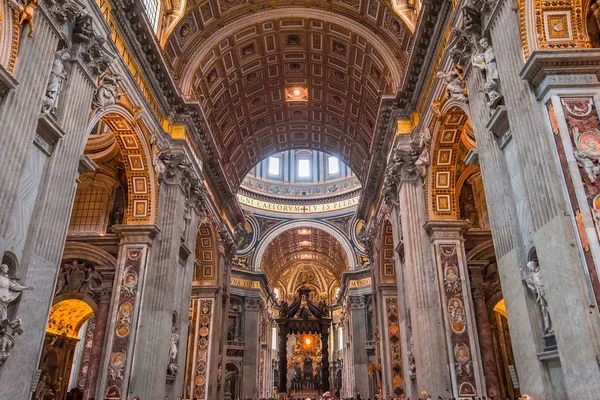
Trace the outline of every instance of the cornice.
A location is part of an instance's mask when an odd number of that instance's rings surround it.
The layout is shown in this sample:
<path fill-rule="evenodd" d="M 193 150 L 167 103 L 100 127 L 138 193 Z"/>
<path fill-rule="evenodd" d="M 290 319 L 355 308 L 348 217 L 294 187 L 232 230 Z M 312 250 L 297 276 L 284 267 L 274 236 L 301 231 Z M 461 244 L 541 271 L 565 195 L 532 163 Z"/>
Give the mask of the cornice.
<path fill-rule="evenodd" d="M 140 0 L 124 0 L 117 4 L 113 1 L 111 5 L 113 9 L 113 15 L 124 40 L 137 62 L 164 115 L 171 115 L 182 121 L 189 121 L 189 135 L 191 139 L 198 143 L 202 158 L 208 171 L 207 178 L 221 204 L 222 204 L 233 226 L 244 220 L 243 212 L 235 196 L 234 192 L 227 182 L 224 171 L 219 160 L 215 142 L 206 123 L 199 103 L 186 101 L 179 92 L 164 58 L 159 44 L 153 31 L 146 18 Z"/>

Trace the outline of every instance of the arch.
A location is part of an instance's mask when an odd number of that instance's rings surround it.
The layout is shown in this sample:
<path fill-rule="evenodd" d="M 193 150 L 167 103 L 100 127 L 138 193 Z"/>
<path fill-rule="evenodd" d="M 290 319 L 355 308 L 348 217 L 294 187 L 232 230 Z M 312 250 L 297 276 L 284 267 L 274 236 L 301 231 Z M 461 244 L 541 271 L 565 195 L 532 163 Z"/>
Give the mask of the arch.
<path fill-rule="evenodd" d="M 193 282 L 216 282 L 217 278 L 217 253 L 218 255 L 216 244 L 217 240 L 215 231 L 210 221 L 206 221 L 204 224 L 200 225 L 198 229 L 195 254 L 196 258 L 194 270 Z"/>
<path fill-rule="evenodd" d="M 336 239 L 342 246 L 346 255 L 351 270 L 353 270 L 357 263 L 356 257 L 348 240 L 340 231 L 320 221 L 300 219 L 281 224 L 273 229 L 264 236 L 256 250 L 253 260 L 254 270 L 261 271 L 261 262 L 266 248 L 278 235 L 290 229 L 303 227 L 307 227 L 320 229 L 328 233 Z"/>
<path fill-rule="evenodd" d="M 69 241 L 65 243 L 62 259 L 81 259 L 103 266 L 116 266 L 117 262 L 117 259 L 105 250 L 87 243 L 81 242 L 75 242 Z"/>
<path fill-rule="evenodd" d="M 383 283 L 389 283 L 396 284 L 395 263 L 394 255 L 395 249 L 393 239 L 393 229 L 389 218 L 384 218 L 381 229 L 380 256 L 379 264 L 380 274 L 380 281 Z"/>
<path fill-rule="evenodd" d="M 88 137 L 98 122 L 102 120 L 107 126 L 111 133 L 118 139 L 116 143 L 123 157 L 128 189 L 126 219 L 123 223 L 142 224 L 150 224 L 156 222 L 157 204 L 157 181 L 152 164 L 151 152 L 148 143 L 148 133 L 143 122 L 136 120 L 135 116 L 121 104 L 110 106 L 100 112 L 93 114 L 88 125 Z"/>
<path fill-rule="evenodd" d="M 475 142 L 470 125 L 470 120 L 468 114 L 465 110 L 465 105 L 448 99 L 441 109 L 441 117 L 433 122 L 434 126 L 431 147 L 432 160 L 427 172 L 427 183 L 426 192 L 428 216 L 432 219 L 460 219 L 459 200 L 459 191 L 465 178 L 465 172 L 474 173 L 479 167 L 467 166 L 463 161 L 469 150 L 474 148 Z"/>
<path fill-rule="evenodd" d="M 79 299 L 71 298 L 57 302 L 53 305 L 50 311 L 50 315 L 46 331 L 51 334 L 59 336 L 65 334 L 67 337 L 77 339 L 79 336 L 79 330 L 88 319 L 94 315 L 94 310 L 87 302 Z"/>

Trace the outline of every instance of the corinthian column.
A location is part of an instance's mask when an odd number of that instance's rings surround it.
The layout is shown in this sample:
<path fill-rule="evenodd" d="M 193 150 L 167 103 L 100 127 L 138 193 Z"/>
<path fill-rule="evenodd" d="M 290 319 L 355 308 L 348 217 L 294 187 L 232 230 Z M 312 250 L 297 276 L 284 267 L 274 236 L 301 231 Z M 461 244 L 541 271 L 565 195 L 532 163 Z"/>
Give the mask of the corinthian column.
<path fill-rule="evenodd" d="M 441 308 L 439 288 L 435 265 L 427 232 L 423 228 L 426 221 L 425 198 L 421 173 L 426 164 L 426 144 L 419 147 L 406 143 L 406 145 L 395 150 L 389 162 L 386 173 L 385 191 L 393 196 L 397 192 L 397 205 L 399 210 L 405 258 L 403 280 L 398 283 L 399 296 L 407 299 L 406 305 L 409 311 L 412 330 L 411 334 L 413 345 L 414 367 L 404 368 L 405 381 L 412 378 L 407 375 L 410 369 L 416 378 L 409 397 L 417 397 L 423 392 L 436 396 L 448 397 L 449 393 L 448 383 L 447 352 Z"/>
<path fill-rule="evenodd" d="M 187 329 L 187 323 L 182 325 L 181 320 L 188 320 L 189 312 L 187 307 L 182 311 L 182 302 L 184 294 L 189 299 L 192 278 L 190 270 L 194 263 L 188 259 L 190 251 L 187 245 L 189 236 L 197 231 L 198 217 L 193 215 L 192 194 L 202 186 L 196 167 L 190 159 L 185 142 L 174 141 L 169 150 L 161 153 L 161 160 L 164 166 L 164 171 L 159 178 L 158 223 L 160 230 L 150 257 L 151 267 L 147 271 L 141 313 L 141 324 L 138 330 L 132 366 L 132 378 L 134 385 L 129 386 L 129 394 L 144 399 L 180 394 L 181 387 L 174 388 L 183 382 L 181 377 L 185 363 L 185 353 L 182 349 L 181 342 L 186 343 L 187 330 L 182 332 L 182 326 Z"/>

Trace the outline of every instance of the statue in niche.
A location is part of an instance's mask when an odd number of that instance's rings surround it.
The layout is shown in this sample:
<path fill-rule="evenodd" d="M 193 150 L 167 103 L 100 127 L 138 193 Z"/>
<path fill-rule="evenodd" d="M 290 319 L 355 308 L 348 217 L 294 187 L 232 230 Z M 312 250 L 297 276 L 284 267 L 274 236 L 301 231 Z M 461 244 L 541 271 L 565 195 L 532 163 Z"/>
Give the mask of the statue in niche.
<path fill-rule="evenodd" d="M 70 55 L 66 48 L 55 53 L 55 57 L 51 68 L 50 77 L 46 89 L 44 98 L 42 104 L 42 113 L 49 114 L 55 116 L 58 104 L 59 96 L 62 90 L 67 77 L 67 72 L 65 66 L 66 61 L 70 60 Z"/>
<path fill-rule="evenodd" d="M 189 202 L 186 201 L 185 205 L 183 218 L 184 222 L 182 226 L 181 235 L 181 240 L 184 242 L 187 235 L 188 226 L 189 226 L 191 219 L 191 215 Z"/>
<path fill-rule="evenodd" d="M 22 292 L 28 290 L 33 290 L 32 287 L 21 285 L 9 277 L 9 268 L 7 264 L 1 264 L 0 267 L 0 323 L 3 323 L 8 317 L 8 305 L 13 302 L 16 301 Z"/>
<path fill-rule="evenodd" d="M 412 377 L 416 377 L 416 364 L 414 354 L 414 346 L 412 338 L 412 333 L 409 342 L 409 349 L 407 352 L 408 361 L 409 365 L 408 367 L 409 371 L 409 375 Z"/>
<path fill-rule="evenodd" d="M 168 375 L 173 376 L 177 375 L 178 368 L 177 361 L 179 337 L 178 331 L 176 327 L 172 327 L 172 332 L 170 338 L 169 359 L 169 363 L 167 368 L 168 372 Z"/>
<path fill-rule="evenodd" d="M 114 74 L 108 71 L 102 73 L 98 79 L 98 86 L 94 94 L 92 105 L 94 109 L 102 110 L 117 103 L 122 95 L 127 95 L 127 92 L 122 91 L 119 85 L 122 80 L 122 76 L 118 74 Z"/>
<path fill-rule="evenodd" d="M 485 76 L 485 83 L 482 84 L 480 90 L 484 92 L 486 96 L 488 108 L 495 108 L 499 103 L 503 97 L 499 90 L 499 73 L 497 67 L 496 57 L 494 51 L 487 38 L 483 37 L 478 41 L 481 48 L 473 57 L 472 64 L 483 72 Z"/>
<path fill-rule="evenodd" d="M 419 154 L 415 162 L 415 166 L 419 174 L 422 178 L 425 177 L 427 167 L 430 163 L 429 145 L 431 141 L 431 134 L 429 128 L 425 127 L 419 134 L 418 142 L 413 145 L 419 153 Z"/>
<path fill-rule="evenodd" d="M 536 261 L 528 261 L 525 272 L 521 267 L 521 272 L 524 277 L 525 282 L 530 291 L 536 296 L 536 300 L 540 307 L 543 319 L 544 331 L 545 336 L 553 334 L 552 321 L 549 312 L 545 288 L 541 274 L 540 267 Z"/>
<path fill-rule="evenodd" d="M 462 68 L 458 64 L 451 71 L 445 72 L 439 71 L 436 76 L 438 78 L 442 78 L 446 86 L 446 91 L 449 98 L 462 102 L 468 102 L 467 91 L 463 80 L 464 74 Z"/>

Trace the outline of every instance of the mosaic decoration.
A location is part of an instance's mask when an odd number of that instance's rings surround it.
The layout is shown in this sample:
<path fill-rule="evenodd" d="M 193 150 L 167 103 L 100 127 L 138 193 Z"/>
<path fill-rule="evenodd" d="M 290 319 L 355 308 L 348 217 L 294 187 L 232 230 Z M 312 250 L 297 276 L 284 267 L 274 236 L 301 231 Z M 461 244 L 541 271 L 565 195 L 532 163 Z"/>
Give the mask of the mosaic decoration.
<path fill-rule="evenodd" d="M 392 388 L 393 392 L 396 396 L 400 396 L 404 391 L 404 382 L 402 376 L 402 359 L 400 335 L 399 320 L 396 298 L 386 298 L 386 304 L 387 326 L 388 331 L 390 358 L 392 378 Z"/>
<path fill-rule="evenodd" d="M 447 306 L 447 312 L 445 313 L 450 331 L 450 340 L 453 351 L 454 365 L 457 386 L 459 396 L 473 396 L 477 395 L 470 345 L 470 334 L 468 326 L 461 281 L 460 271 L 458 264 L 457 246 L 453 244 L 445 244 L 443 245 L 438 245 L 442 271 L 444 279 L 443 294 L 443 301 Z"/>
<path fill-rule="evenodd" d="M 122 266 L 120 286 L 117 302 L 118 306 L 118 310 L 114 328 L 114 332 L 108 370 L 107 389 L 104 397 L 107 399 L 121 399 L 124 388 L 127 360 L 129 349 L 133 344 L 133 335 L 131 335 L 131 327 L 135 325 L 138 313 L 137 296 L 142 291 L 141 282 L 137 279 L 143 272 L 144 249 L 139 247 L 131 248 L 126 249 L 126 256 L 125 261 Z"/>
<path fill-rule="evenodd" d="M 208 372 L 210 368 L 210 360 L 209 353 L 212 316 L 213 308 L 213 299 L 197 299 L 193 301 L 197 306 L 197 325 L 198 323 L 196 342 L 194 375 L 193 384 L 193 396 L 199 400 L 207 399 L 207 392 Z"/>
<path fill-rule="evenodd" d="M 600 176 L 596 176 L 599 170 L 600 156 L 600 131 L 600 120 L 592 97 L 577 97 L 575 98 L 562 98 L 561 103 L 566 124 L 568 128 L 568 141 L 573 151 L 572 156 L 567 157 L 564 143 L 560 131 L 553 103 L 550 99 L 546 105 L 567 189 L 571 205 L 576 222 L 577 232 L 579 236 L 596 299 L 600 302 L 600 283 L 591 251 L 589 240 L 600 240 Z M 583 195 L 577 196 L 576 186 L 567 158 L 575 159 L 579 170 L 586 202 L 582 200 Z M 591 215 L 596 233 L 596 237 L 589 237 L 584 222 L 583 214 Z"/>

